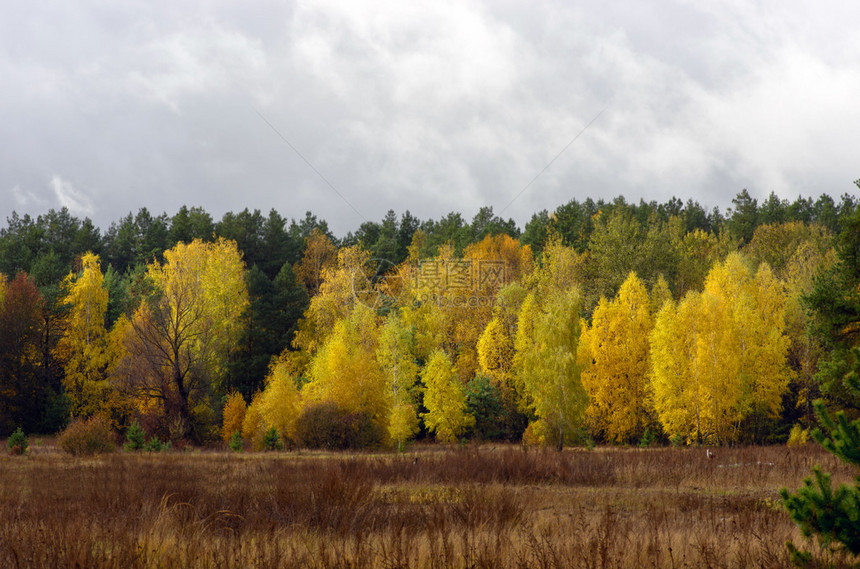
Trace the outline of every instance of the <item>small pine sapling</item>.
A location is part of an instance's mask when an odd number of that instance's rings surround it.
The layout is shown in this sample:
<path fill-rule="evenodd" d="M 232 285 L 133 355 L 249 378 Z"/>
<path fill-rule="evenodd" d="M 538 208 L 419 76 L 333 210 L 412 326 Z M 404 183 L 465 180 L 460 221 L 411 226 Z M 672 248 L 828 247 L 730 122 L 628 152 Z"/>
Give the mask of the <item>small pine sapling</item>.
<path fill-rule="evenodd" d="M 234 452 L 242 452 L 243 448 L 243 440 L 240 432 L 237 430 L 232 433 L 229 443 L 229 448 Z"/>
<path fill-rule="evenodd" d="M 650 428 L 646 428 L 640 440 L 639 445 L 640 448 L 647 448 L 651 446 L 654 442 L 654 437 L 653 433 Z"/>
<path fill-rule="evenodd" d="M 134 452 L 143 449 L 145 445 L 145 433 L 142 427 L 135 420 L 129 427 L 126 433 L 126 438 L 127 442 L 125 443 L 124 448 L 127 452 Z"/>
<path fill-rule="evenodd" d="M 157 437 L 153 437 L 144 445 L 143 450 L 150 452 L 162 452 L 166 451 L 171 450 L 173 444 L 169 441 L 165 442 L 161 442 Z"/>
<path fill-rule="evenodd" d="M 263 441 L 263 448 L 268 451 L 277 450 L 283 450 L 283 442 L 277 430 L 273 426 L 266 431 Z"/>
<path fill-rule="evenodd" d="M 29 444 L 28 440 L 20 426 L 14 431 L 8 440 L 8 445 L 9 453 L 13 455 L 22 455 L 27 452 Z"/>

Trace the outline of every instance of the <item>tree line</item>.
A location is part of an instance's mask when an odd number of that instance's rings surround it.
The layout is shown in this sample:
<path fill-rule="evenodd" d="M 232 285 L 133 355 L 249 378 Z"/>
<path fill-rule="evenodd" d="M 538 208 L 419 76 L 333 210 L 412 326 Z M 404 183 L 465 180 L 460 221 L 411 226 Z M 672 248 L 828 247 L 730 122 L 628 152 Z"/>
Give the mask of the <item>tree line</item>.
<path fill-rule="evenodd" d="M 135 422 L 162 439 L 200 443 L 237 433 L 259 448 L 272 429 L 286 443 L 352 446 L 405 443 L 418 436 L 450 442 L 467 437 L 556 445 L 596 441 L 630 444 L 654 438 L 693 443 L 784 441 L 793 425 L 808 428 L 815 421 L 811 403 L 822 396 L 832 407 L 852 409 L 858 404 L 843 378 L 855 368 L 860 316 L 860 209 L 854 197 L 782 200 L 773 195 L 760 204 L 744 189 L 725 215 L 692 202 L 571 201 L 552 212 L 537 212 L 522 230 L 483 207 L 469 223 L 458 213 L 423 222 L 408 212 L 365 223 L 339 240 L 315 215 L 288 220 L 275 211 L 227 213 L 217 222 L 201 208 L 181 208 L 175 215 L 129 214 L 103 232 L 64 209 L 34 217 L 11 215 L 0 239 L 0 431 L 56 432 L 73 420 L 103 416 L 121 433 Z"/>

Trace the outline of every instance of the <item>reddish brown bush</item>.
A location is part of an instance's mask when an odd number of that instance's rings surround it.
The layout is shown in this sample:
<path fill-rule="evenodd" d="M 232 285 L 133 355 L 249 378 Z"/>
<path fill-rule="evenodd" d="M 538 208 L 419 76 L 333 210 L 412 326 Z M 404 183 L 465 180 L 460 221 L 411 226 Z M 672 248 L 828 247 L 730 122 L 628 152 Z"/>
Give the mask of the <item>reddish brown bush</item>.
<path fill-rule="evenodd" d="M 61 448 L 72 455 L 90 455 L 113 452 L 115 448 L 115 434 L 111 428 L 109 420 L 101 416 L 95 416 L 85 421 L 79 419 L 72 422 L 58 437 L 58 443 Z"/>

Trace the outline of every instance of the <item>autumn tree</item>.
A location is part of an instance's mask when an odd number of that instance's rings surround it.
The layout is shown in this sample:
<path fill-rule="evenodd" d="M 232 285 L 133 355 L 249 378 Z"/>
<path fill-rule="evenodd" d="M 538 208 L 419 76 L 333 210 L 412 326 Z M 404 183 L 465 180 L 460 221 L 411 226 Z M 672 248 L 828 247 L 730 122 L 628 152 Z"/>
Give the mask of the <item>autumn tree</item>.
<path fill-rule="evenodd" d="M 667 303 L 658 315 L 651 338 L 652 388 L 658 417 L 667 433 L 683 435 L 696 442 L 738 440 L 742 423 L 747 418 L 777 416 L 790 375 L 786 360 L 788 340 L 784 334 L 785 324 L 784 292 L 767 265 L 762 265 L 754 276 L 738 254 L 732 254 L 724 263 L 716 265 L 708 275 L 703 293 L 689 292 L 678 305 Z M 757 421 L 752 428 L 757 431 Z"/>
<path fill-rule="evenodd" d="M 309 383 L 303 387 L 303 395 L 307 403 L 331 402 L 345 410 L 366 413 L 377 425 L 384 426 L 388 418 L 389 404 L 385 374 L 376 359 L 379 334 L 376 312 L 365 306 L 357 304 L 351 314 L 335 322 L 334 329 L 314 356 L 309 367 Z"/>
<path fill-rule="evenodd" d="M 107 349 L 107 333 L 105 322 L 108 300 L 108 292 L 104 286 L 104 278 L 99 265 L 99 256 L 87 252 L 81 259 L 81 269 L 79 273 L 70 273 L 63 283 L 63 301 L 68 307 L 64 332 L 56 348 L 57 358 L 64 363 L 65 374 L 63 382 L 70 405 L 70 411 L 73 417 L 89 418 L 105 408 L 108 398 L 107 372 L 109 353 Z"/>
<path fill-rule="evenodd" d="M 658 313 L 653 331 L 650 337 L 652 376 L 651 386 L 656 413 L 666 433 L 673 435 L 692 436 L 697 442 L 702 443 L 703 424 L 708 392 L 704 382 L 704 370 L 699 369 L 698 339 L 703 334 L 698 317 L 701 301 L 701 294 L 691 290 L 678 305 L 669 300 Z"/>
<path fill-rule="evenodd" d="M 538 295 L 533 292 L 528 295 L 520 309 L 515 346 L 516 352 L 514 366 L 517 385 L 522 393 L 522 400 L 538 419 L 529 428 L 537 440 L 545 444 L 554 444 L 560 451 L 566 442 L 573 442 L 580 433 L 587 402 L 587 396 L 581 380 L 581 368 L 576 357 L 580 335 L 580 298 L 577 289 L 561 290 L 550 288 Z"/>
<path fill-rule="evenodd" d="M 812 403 L 820 394 L 820 387 L 814 378 L 818 370 L 818 360 L 826 353 L 822 339 L 814 331 L 814 316 L 803 303 L 803 297 L 813 292 L 816 275 L 834 265 L 833 237 L 827 229 L 819 225 L 792 221 L 783 223 L 768 223 L 757 227 L 750 242 L 744 249 L 744 253 L 755 263 L 767 263 L 773 270 L 775 275 L 786 284 L 786 333 L 790 340 L 789 363 L 796 373 L 785 411 L 785 419 L 790 422 L 804 417 L 808 427 L 814 421 Z M 766 202 L 773 205 L 773 196 Z"/>
<path fill-rule="evenodd" d="M 585 367 L 582 373 L 582 382 L 589 396 L 589 405 L 587 414 L 597 429 L 605 433 L 607 438 L 619 442 L 639 440 L 650 423 L 651 411 L 648 394 L 649 354 L 648 337 L 653 327 L 648 294 L 643 282 L 632 272 L 612 300 L 602 299 L 593 314 L 591 325 L 583 329 L 579 347 L 579 357 Z"/>
<path fill-rule="evenodd" d="M 430 431 L 434 432 L 437 440 L 446 443 L 456 442 L 461 435 L 474 423 L 474 418 L 468 413 L 467 408 L 466 396 L 463 384 L 458 378 L 450 359 L 443 351 L 437 350 L 431 356 L 429 360 L 421 372 L 421 378 L 425 386 L 424 404 L 428 411 L 423 416 L 425 424 Z"/>
<path fill-rule="evenodd" d="M 478 354 L 481 371 L 493 379 L 495 384 L 506 388 L 510 386 L 510 372 L 513 364 L 514 348 L 514 342 L 512 336 L 498 317 L 494 317 L 486 326 L 478 341 Z"/>
<path fill-rule="evenodd" d="M 795 372 L 796 383 L 789 388 L 796 411 L 801 412 L 807 426 L 813 425 L 814 419 L 813 401 L 821 396 L 821 386 L 815 378 L 820 368 L 819 362 L 825 358 L 828 352 L 825 339 L 816 333 L 816 324 L 815 313 L 809 310 L 804 301 L 807 296 L 813 292 L 817 275 L 827 271 L 836 264 L 835 252 L 832 248 L 825 251 L 809 242 L 799 245 L 784 269 L 786 292 L 786 333 L 791 342 L 788 357 L 790 365 Z"/>
<path fill-rule="evenodd" d="M 514 281 L 519 281 L 533 270 L 533 257 L 531 247 L 527 245 L 523 245 L 517 240 L 506 234 L 486 235 L 481 241 L 468 246 L 465 250 L 463 257 L 470 260 L 474 264 L 475 288 L 491 292 L 495 292 L 502 286 Z"/>
<path fill-rule="evenodd" d="M 37 429 L 49 391 L 40 376 L 40 358 L 39 351 L 41 344 L 43 299 L 32 280 L 24 272 L 20 272 L 10 281 L 0 280 L 0 433 L 7 435 L 19 426 L 29 433 Z"/>
<path fill-rule="evenodd" d="M 263 440 L 267 428 L 265 420 L 262 414 L 262 408 L 263 392 L 261 391 L 256 393 L 247 407 L 243 419 L 241 433 L 243 438 L 251 442 L 251 445 L 254 450 L 262 450 L 263 446 Z"/>
<path fill-rule="evenodd" d="M 580 253 L 572 247 L 564 245 L 561 238 L 558 234 L 550 234 L 541 256 L 539 265 L 523 282 L 523 286 L 530 290 L 565 290 L 576 288 L 581 291 L 592 287 L 594 276 L 594 268 L 590 257 L 587 252 Z M 589 300 L 583 299 L 583 305 L 588 304 Z M 595 296 L 594 304 L 599 300 Z"/>
<path fill-rule="evenodd" d="M 342 247 L 336 254 L 336 263 L 325 267 L 318 293 L 311 298 L 307 309 L 297 325 L 292 344 L 296 351 L 284 354 L 290 365 L 291 373 L 296 376 L 306 376 L 311 361 L 333 331 L 337 322 L 349 316 L 358 301 L 355 289 L 355 282 L 367 282 L 367 276 L 369 253 L 358 246 Z"/>
<path fill-rule="evenodd" d="M 683 298 L 689 291 L 701 291 L 704 285 L 705 278 L 713 265 L 723 260 L 732 249 L 736 249 L 736 243 L 730 240 L 727 234 L 716 235 L 712 233 L 707 233 L 700 229 L 696 229 L 684 235 L 679 246 L 680 254 L 676 284 L 676 298 Z"/>
<path fill-rule="evenodd" d="M 241 433 L 246 411 L 246 403 L 244 398 L 241 393 L 233 392 L 227 398 L 223 411 L 221 438 L 225 441 L 229 441 L 236 431 Z"/>
<path fill-rule="evenodd" d="M 304 253 L 301 261 L 294 267 L 294 271 L 299 280 L 304 283 L 307 288 L 309 296 L 314 297 L 319 291 L 327 271 L 332 269 L 338 263 L 338 251 L 327 235 L 318 228 L 314 228 L 310 236 L 306 237 Z"/>
<path fill-rule="evenodd" d="M 442 325 L 443 342 L 433 347 L 445 349 L 452 359 L 462 382 L 473 376 L 478 366 L 476 348 L 478 336 L 488 320 L 492 306 L 492 300 L 479 290 L 476 278 L 477 265 L 470 259 L 458 257 L 450 246 L 442 245 L 436 258 L 423 261 L 419 267 L 418 288 L 420 302 L 430 305 L 431 312 L 430 316 Z"/>
<path fill-rule="evenodd" d="M 283 365 L 283 362 L 275 362 L 266 380 L 266 387 L 260 399 L 260 413 L 265 423 L 267 428 L 275 428 L 283 441 L 294 441 L 296 421 L 301 410 L 301 397 L 295 380 L 288 372 L 287 366 Z"/>
<path fill-rule="evenodd" d="M 195 241 L 188 245 L 181 243 L 164 254 L 165 263 L 156 262 L 148 266 L 146 276 L 151 289 L 129 321 L 129 332 L 124 339 L 125 355 L 114 371 L 117 382 L 125 391 L 140 401 L 142 408 L 159 414 L 161 428 L 168 430 L 172 439 L 190 436 L 198 442 L 209 436 L 215 411 L 212 397 L 222 392 L 229 354 L 242 330 L 239 316 L 245 309 L 248 302 L 242 258 L 234 243 L 220 239 L 212 243 Z"/>
<path fill-rule="evenodd" d="M 405 325 L 397 313 L 391 313 L 385 320 L 380 330 L 379 341 L 376 353 L 377 360 L 385 376 L 390 399 L 390 409 L 388 423 L 388 433 L 390 440 L 396 443 L 399 448 L 418 431 L 417 403 L 415 396 L 415 389 L 418 372 L 418 366 L 412 352 L 412 330 Z"/>
<path fill-rule="evenodd" d="M 739 254 L 729 256 L 724 264 L 716 266 L 706 281 L 705 291 L 726 306 L 732 318 L 730 325 L 739 344 L 735 347 L 742 387 L 739 410 L 742 417 L 750 420 L 753 441 L 759 441 L 762 419 L 770 419 L 778 417 L 783 405 L 783 396 L 793 375 L 786 361 L 790 340 L 785 333 L 785 285 L 776 278 L 768 265 L 763 262 L 755 273 L 744 264 Z"/>
<path fill-rule="evenodd" d="M 650 297 L 650 303 L 652 318 L 656 315 L 666 302 L 673 300 L 673 295 L 666 280 L 660 276 L 657 281 L 651 289 L 649 297 Z"/>

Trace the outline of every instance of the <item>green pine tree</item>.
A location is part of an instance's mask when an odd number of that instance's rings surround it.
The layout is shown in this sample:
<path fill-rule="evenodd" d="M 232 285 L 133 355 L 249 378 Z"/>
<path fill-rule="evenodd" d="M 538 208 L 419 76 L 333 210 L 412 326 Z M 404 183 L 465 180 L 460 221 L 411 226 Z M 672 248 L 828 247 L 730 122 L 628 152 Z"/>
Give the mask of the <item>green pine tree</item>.
<path fill-rule="evenodd" d="M 816 466 L 813 470 L 814 476 L 804 480 L 804 485 L 794 495 L 783 489 L 780 494 L 792 519 L 807 537 L 817 536 L 821 545 L 827 549 L 847 551 L 855 556 L 860 555 L 860 476 L 856 477 L 853 485 L 842 485 L 833 489 L 830 475 Z M 817 401 L 814 406 L 824 431 L 817 429 L 811 434 L 824 448 L 842 460 L 860 467 L 860 418 L 849 422 L 844 413 L 840 411 L 833 418 L 829 415 L 822 401 Z M 793 544 L 788 543 L 793 559 L 800 564 L 809 565 L 811 558 L 810 553 L 798 551 Z M 845 384 L 860 396 L 860 378 L 855 370 L 846 377 Z M 860 358 L 860 348 L 854 348 L 855 356 Z"/>

